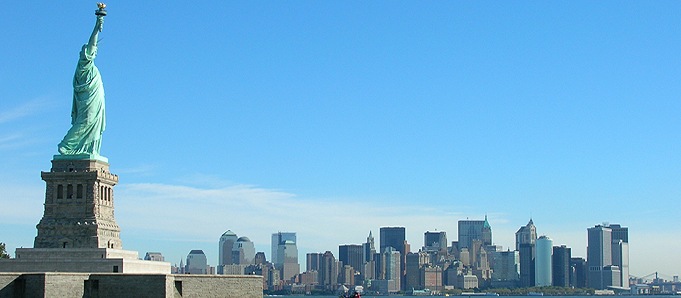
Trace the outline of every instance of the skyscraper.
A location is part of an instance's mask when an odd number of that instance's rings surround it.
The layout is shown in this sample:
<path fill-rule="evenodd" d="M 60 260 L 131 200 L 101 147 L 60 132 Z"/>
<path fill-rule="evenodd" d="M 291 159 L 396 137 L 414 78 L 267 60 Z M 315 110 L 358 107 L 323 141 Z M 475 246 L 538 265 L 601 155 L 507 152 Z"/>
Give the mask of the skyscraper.
<path fill-rule="evenodd" d="M 530 219 L 527 225 L 520 228 L 516 233 L 516 249 L 519 253 L 520 269 L 520 287 L 530 287 L 535 285 L 535 257 L 536 249 L 535 251 L 536 237 L 536 229 L 533 223 L 532 219 Z"/>
<path fill-rule="evenodd" d="M 612 230 L 612 265 L 618 266 L 620 270 L 621 274 L 620 279 L 619 277 L 620 283 L 623 287 L 629 287 L 629 258 L 628 235 L 628 227 L 623 227 L 619 224 L 611 224 L 606 226 Z"/>
<path fill-rule="evenodd" d="M 364 275 L 364 267 L 363 245 L 339 245 L 339 253 L 338 260 L 344 264 L 342 265 L 348 265 L 352 267 L 354 271 Z M 363 279 L 356 279 L 355 282 L 361 282 Z"/>
<path fill-rule="evenodd" d="M 595 289 L 604 289 L 610 285 L 609 279 L 604 271 L 605 267 L 612 265 L 612 230 L 609 228 L 601 225 L 597 225 L 588 229 L 587 263 L 588 271 L 588 286 Z"/>
<path fill-rule="evenodd" d="M 186 266 L 185 272 L 192 274 L 207 274 L 207 258 L 202 250 L 191 250 L 187 257 Z"/>
<path fill-rule="evenodd" d="M 568 287 L 570 286 L 570 279 L 571 269 L 570 265 L 571 255 L 571 248 L 564 245 L 559 246 L 554 246 L 553 249 L 552 269 L 553 281 L 553 286 Z"/>
<path fill-rule="evenodd" d="M 318 277 L 320 285 L 329 286 L 334 286 L 337 282 L 338 274 L 339 270 L 337 261 L 333 255 L 331 251 L 326 251 L 321 257 L 319 266 Z"/>
<path fill-rule="evenodd" d="M 318 271 L 320 270 L 320 266 L 323 254 L 321 253 L 307 253 L 306 258 L 306 270 L 307 272 L 312 271 Z"/>
<path fill-rule="evenodd" d="M 442 231 L 436 232 L 432 232 L 428 231 L 424 233 L 424 251 L 441 251 L 447 249 L 447 241 L 446 232 Z"/>
<path fill-rule="evenodd" d="M 400 253 L 399 268 L 401 268 L 401 275 L 404 276 L 405 272 L 403 269 L 406 268 L 406 256 L 409 251 L 410 250 L 406 241 L 406 231 L 405 227 L 381 227 L 380 230 L 380 251 L 379 253 L 383 254 L 387 248 L 391 247 Z M 392 279 L 397 281 L 397 286 L 401 289 L 403 285 L 399 282 L 406 280 L 401 278 L 399 279 Z"/>
<path fill-rule="evenodd" d="M 462 220 L 458 221 L 458 247 L 460 251 L 463 248 L 469 248 L 469 251 L 473 246 L 473 240 L 477 239 L 481 241 L 482 247 L 492 244 L 492 238 L 491 225 L 490 227 L 486 214 L 484 220 Z"/>
<path fill-rule="evenodd" d="M 218 269 L 222 265 L 226 265 L 233 264 L 232 259 L 232 251 L 234 244 L 238 239 L 237 234 L 228 229 L 220 238 L 219 243 L 219 256 Z"/>
<path fill-rule="evenodd" d="M 364 256 L 364 262 L 368 262 L 372 261 L 373 256 L 376 252 L 374 240 L 374 238 L 372 235 L 371 230 L 367 238 L 367 242 L 363 244 Z"/>
<path fill-rule="evenodd" d="M 494 257 L 495 268 L 492 274 L 492 287 L 499 287 L 512 288 L 516 287 L 519 280 L 520 273 L 519 260 L 519 255 L 518 251 L 497 251 L 493 253 Z"/>
<path fill-rule="evenodd" d="M 254 263 L 255 253 L 255 249 L 253 244 L 248 237 L 242 236 L 237 239 L 233 246 L 232 251 L 232 263 L 239 265 L 249 265 Z"/>
<path fill-rule="evenodd" d="M 296 275 L 300 273 L 300 267 L 298 261 L 298 251 L 295 243 L 291 240 L 287 240 L 283 243 L 278 245 L 278 262 L 274 267 L 280 270 L 280 277 L 284 280 L 289 280 Z"/>
<path fill-rule="evenodd" d="M 293 241 L 297 246 L 296 233 L 294 232 L 280 232 L 272 234 L 271 247 L 271 252 L 272 256 L 271 261 L 274 265 L 280 263 L 278 253 L 279 249 L 278 246 L 285 243 L 287 241 Z"/>
<path fill-rule="evenodd" d="M 519 244 L 535 244 L 537 237 L 536 228 L 531 218 L 527 225 L 520 228 L 515 234 L 516 238 L 516 250 L 520 250 Z"/>
<path fill-rule="evenodd" d="M 545 236 L 540 236 L 536 241 L 535 271 L 535 286 L 541 287 L 546 286 L 552 286 L 552 255 L 553 241 L 549 237 Z"/>
<path fill-rule="evenodd" d="M 380 253 L 384 252 L 386 247 L 393 247 L 397 251 L 404 252 L 405 246 L 406 231 L 405 227 L 380 227 Z"/>

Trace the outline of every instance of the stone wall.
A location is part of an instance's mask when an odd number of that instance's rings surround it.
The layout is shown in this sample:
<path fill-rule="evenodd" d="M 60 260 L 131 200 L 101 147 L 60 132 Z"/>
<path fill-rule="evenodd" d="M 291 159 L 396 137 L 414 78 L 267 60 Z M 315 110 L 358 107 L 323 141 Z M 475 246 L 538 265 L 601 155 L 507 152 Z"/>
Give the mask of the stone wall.
<path fill-rule="evenodd" d="M 213 297 L 242 298 L 262 298 L 262 276 L 206 275 L 128 274 L 51 273 L 0 273 L 0 298 L 35 297 L 76 297 L 80 298 L 97 297 L 109 297 L 113 298 L 134 297 L 148 298 Z"/>

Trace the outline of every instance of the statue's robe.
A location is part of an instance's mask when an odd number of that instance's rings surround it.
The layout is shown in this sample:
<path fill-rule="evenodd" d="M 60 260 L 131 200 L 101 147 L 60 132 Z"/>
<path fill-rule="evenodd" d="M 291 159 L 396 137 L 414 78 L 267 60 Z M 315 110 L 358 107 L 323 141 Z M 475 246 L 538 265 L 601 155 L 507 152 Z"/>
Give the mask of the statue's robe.
<path fill-rule="evenodd" d="M 63 155 L 88 154 L 99 155 L 102 135 L 106 125 L 105 116 L 105 99 L 103 86 L 100 74 L 98 69 L 93 62 L 97 52 L 97 47 L 93 46 L 91 52 L 86 44 L 81 51 L 80 56 L 73 80 L 73 89 L 74 87 L 72 110 L 72 126 L 58 146 L 59 152 Z"/>

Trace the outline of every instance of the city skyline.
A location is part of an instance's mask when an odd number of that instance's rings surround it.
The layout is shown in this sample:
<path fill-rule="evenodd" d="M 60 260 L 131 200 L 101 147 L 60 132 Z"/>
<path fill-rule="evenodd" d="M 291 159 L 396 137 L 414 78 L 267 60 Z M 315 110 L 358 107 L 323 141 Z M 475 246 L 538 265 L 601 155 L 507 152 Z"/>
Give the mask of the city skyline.
<path fill-rule="evenodd" d="M 380 227 L 404 226 L 413 252 L 422 246 L 424 231 L 448 231 L 450 242 L 456 240 L 458 220 L 489 218 L 495 244 L 514 249 L 514 233 L 532 217 L 538 233 L 572 248 L 572 255 L 586 257 L 587 228 L 609 221 L 629 226 L 629 241 L 629 273 L 638 277 L 655 271 L 678 276 L 681 258 L 669 258 L 670 248 L 681 246 L 677 234 L 680 220 L 675 209 L 681 193 L 681 84 L 681 59 L 678 54 L 681 2 L 548 3 L 525 1 L 493 4 L 465 1 L 453 3 L 377 2 L 356 4 L 305 2 L 212 2 L 174 3 L 147 1 L 140 3 L 110 3 L 97 59 L 107 95 L 107 126 L 102 139 L 102 155 L 109 158 L 111 172 L 121 177 L 114 189 L 116 216 L 123 248 L 141 252 L 162 252 L 168 262 L 178 263 L 193 249 L 203 250 L 210 264 L 218 263 L 217 239 L 227 230 L 244 235 L 271 259 L 270 236 L 278 231 L 296 231 L 298 253 L 335 251 L 340 244 L 362 244 L 370 230 L 378 243 Z M 83 0 L 62 4 L 35 2 L 0 2 L 0 27 L 0 38 L 8 42 L 0 50 L 0 211 L 1 237 L 11 255 L 16 247 L 32 247 L 45 200 L 45 185 L 39 173 L 50 169 L 50 161 L 70 124 L 73 72 L 79 50 L 91 25 L 95 4 Z"/>

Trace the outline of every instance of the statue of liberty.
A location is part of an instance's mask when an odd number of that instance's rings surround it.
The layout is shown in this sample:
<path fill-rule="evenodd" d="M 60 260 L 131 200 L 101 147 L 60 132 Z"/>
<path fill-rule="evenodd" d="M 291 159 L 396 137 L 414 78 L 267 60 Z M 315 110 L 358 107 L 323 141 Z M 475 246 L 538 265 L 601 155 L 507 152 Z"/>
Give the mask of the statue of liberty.
<path fill-rule="evenodd" d="M 71 116 L 71 122 L 72 126 L 58 146 L 58 150 L 61 156 L 55 155 L 57 159 L 93 159 L 107 160 L 99 155 L 101 144 L 102 134 L 106 127 L 105 114 L 105 99 L 102 81 L 99 71 L 94 62 L 97 52 L 98 35 L 102 30 L 106 4 L 98 3 L 99 10 L 95 12 L 97 16 L 96 24 L 88 42 L 82 47 L 73 80 L 73 98 Z"/>

